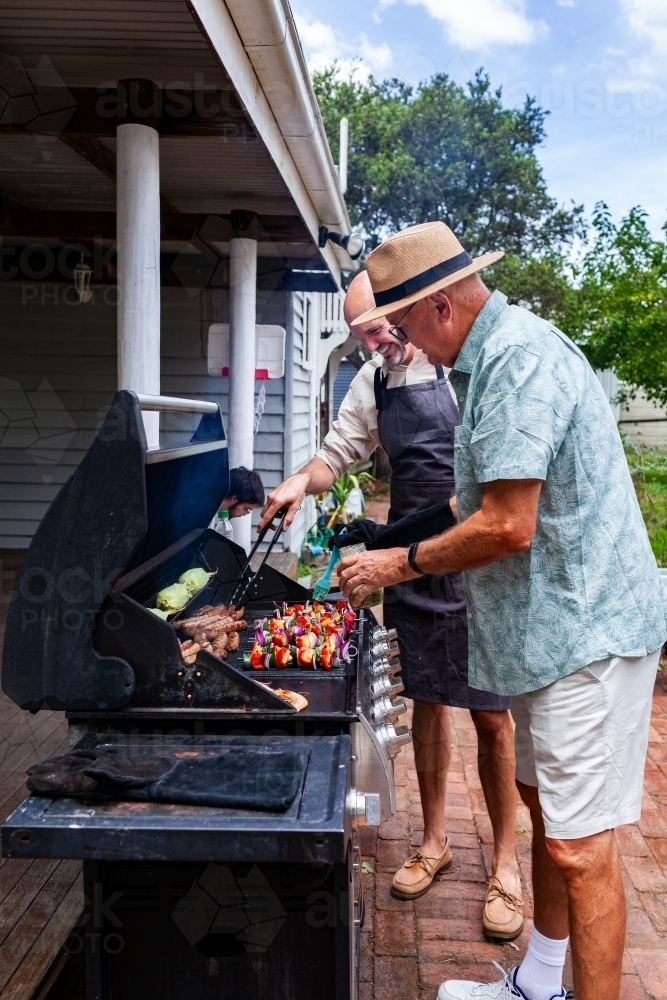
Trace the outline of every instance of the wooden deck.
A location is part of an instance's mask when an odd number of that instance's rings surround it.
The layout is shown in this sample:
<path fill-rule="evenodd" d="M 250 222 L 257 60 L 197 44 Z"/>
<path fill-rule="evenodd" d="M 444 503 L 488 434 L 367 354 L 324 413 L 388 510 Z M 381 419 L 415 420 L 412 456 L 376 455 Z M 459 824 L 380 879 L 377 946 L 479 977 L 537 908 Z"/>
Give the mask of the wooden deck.
<path fill-rule="evenodd" d="M 0 1000 L 36 1000 L 40 993 L 44 997 L 49 986 L 45 980 L 83 906 L 81 863 L 77 861 L 0 859 Z M 67 729 L 63 713 L 41 711 L 33 716 L 19 708 L 0 692 L 0 822 L 4 820 L 26 795 L 25 773 L 28 766 L 67 750 Z M 0 602 L 0 652 L 8 607 L 8 599 L 13 586 L 13 577 L 3 577 L 3 590 Z M 0 550 L 0 569 L 14 574 L 22 559 L 23 552 Z"/>

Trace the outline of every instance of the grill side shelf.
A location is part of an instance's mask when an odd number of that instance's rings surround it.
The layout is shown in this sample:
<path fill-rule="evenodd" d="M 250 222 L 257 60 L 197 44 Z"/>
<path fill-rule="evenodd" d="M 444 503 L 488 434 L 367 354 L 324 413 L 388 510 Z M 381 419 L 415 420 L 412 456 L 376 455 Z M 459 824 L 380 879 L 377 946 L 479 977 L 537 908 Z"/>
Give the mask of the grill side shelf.
<path fill-rule="evenodd" d="M 350 736 L 342 735 L 331 737 L 299 737 L 297 743 L 309 747 L 310 753 L 306 775 L 296 813 L 284 814 L 151 803 L 94 803 L 83 800 L 30 797 L 2 824 L 2 853 L 8 857 L 90 858 L 100 860 L 184 860 L 322 863 L 343 861 L 350 836 L 350 823 L 346 808 L 346 797 L 350 782 Z M 265 738 L 244 737 L 247 743 Z M 234 737 L 219 737 L 221 745 Z M 282 737 L 293 746 L 294 737 Z M 197 745 L 197 738 L 192 738 L 189 745 Z"/>

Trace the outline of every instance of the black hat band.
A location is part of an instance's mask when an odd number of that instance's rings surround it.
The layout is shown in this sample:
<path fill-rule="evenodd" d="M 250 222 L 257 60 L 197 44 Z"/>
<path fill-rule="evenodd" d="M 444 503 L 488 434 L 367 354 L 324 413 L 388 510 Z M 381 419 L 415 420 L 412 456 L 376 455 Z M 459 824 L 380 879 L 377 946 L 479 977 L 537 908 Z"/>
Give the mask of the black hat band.
<path fill-rule="evenodd" d="M 439 280 L 465 268 L 473 262 L 468 252 L 464 251 L 454 257 L 442 262 L 399 284 L 383 291 L 374 293 L 376 306 L 383 306 L 403 299 L 417 292 Z"/>

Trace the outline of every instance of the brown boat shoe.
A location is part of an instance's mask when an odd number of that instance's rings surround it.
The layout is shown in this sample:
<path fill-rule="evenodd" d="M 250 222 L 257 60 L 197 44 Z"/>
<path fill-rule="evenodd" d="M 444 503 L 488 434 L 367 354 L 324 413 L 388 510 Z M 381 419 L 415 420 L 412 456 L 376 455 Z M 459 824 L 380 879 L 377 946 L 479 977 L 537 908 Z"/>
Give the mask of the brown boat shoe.
<path fill-rule="evenodd" d="M 520 878 L 518 873 L 515 878 L 515 894 L 506 889 L 498 877 L 492 875 L 489 882 L 483 914 L 483 926 L 485 935 L 489 938 L 494 940 L 511 941 L 521 933 L 524 922 L 522 909 L 523 905 Z"/>
<path fill-rule="evenodd" d="M 452 862 L 452 854 L 448 838 L 446 838 L 443 850 L 437 857 L 428 857 L 424 855 L 417 849 L 413 852 L 404 864 L 396 873 L 392 882 L 391 895 L 395 898 L 405 900 L 412 900 L 418 898 L 428 891 L 437 872 L 448 868 Z"/>

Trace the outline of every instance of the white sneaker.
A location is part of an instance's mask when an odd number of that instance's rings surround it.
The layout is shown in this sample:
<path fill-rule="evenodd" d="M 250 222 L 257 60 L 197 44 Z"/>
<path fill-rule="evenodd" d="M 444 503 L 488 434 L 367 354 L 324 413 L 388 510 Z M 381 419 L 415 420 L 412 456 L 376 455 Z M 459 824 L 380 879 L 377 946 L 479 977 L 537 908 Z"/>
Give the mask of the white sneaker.
<path fill-rule="evenodd" d="M 495 960 L 492 964 L 502 973 L 504 979 L 488 984 L 459 980 L 449 980 L 442 983 L 438 990 L 437 1000 L 530 1000 L 516 984 L 516 977 L 519 966 L 514 967 L 510 972 L 506 972 Z M 562 988 L 560 992 L 554 995 L 550 1000 L 574 1000 L 574 995 Z"/>

